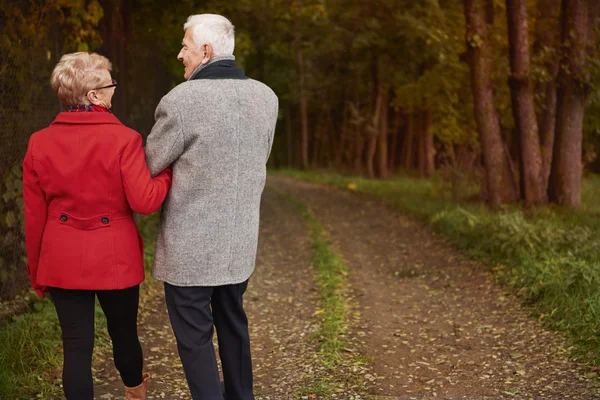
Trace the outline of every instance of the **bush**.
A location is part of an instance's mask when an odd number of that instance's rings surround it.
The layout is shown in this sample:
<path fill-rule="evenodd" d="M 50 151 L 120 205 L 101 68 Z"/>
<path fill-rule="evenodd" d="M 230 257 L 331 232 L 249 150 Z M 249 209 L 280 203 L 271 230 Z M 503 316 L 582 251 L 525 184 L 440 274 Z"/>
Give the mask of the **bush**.
<path fill-rule="evenodd" d="M 0 299 L 11 299 L 29 287 L 29 280 L 26 268 L 26 252 L 24 236 L 24 223 L 22 193 L 22 172 L 20 166 L 14 166 L 7 174 L 1 182 L 0 191 L 2 197 L 0 203 Z"/>

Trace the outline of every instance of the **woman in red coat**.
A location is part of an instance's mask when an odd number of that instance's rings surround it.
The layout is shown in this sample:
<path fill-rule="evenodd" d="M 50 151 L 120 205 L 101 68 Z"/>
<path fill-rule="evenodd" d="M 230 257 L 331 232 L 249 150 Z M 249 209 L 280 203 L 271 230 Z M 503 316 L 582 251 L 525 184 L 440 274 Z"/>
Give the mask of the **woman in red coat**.
<path fill-rule="evenodd" d="M 104 56 L 81 52 L 64 55 L 53 71 L 51 84 L 61 101 L 68 105 L 68 111 L 60 113 L 50 126 L 32 135 L 23 164 L 23 190 L 28 268 L 32 286 L 41 297 L 47 289 L 55 305 L 62 330 L 64 353 L 63 382 L 67 400 L 93 400 L 91 363 L 94 339 L 94 303 L 97 295 L 107 319 L 108 330 L 113 344 L 114 362 L 124 382 L 127 399 L 145 399 L 148 376 L 142 373 L 143 362 L 141 346 L 137 334 L 137 315 L 140 283 L 144 280 L 143 257 L 143 241 L 134 222 L 133 212 L 149 214 L 159 209 L 171 186 L 171 171 L 167 170 L 153 179 L 146 164 L 141 135 L 125 126 L 110 112 L 111 102 L 117 83 L 110 78 L 111 64 Z"/>

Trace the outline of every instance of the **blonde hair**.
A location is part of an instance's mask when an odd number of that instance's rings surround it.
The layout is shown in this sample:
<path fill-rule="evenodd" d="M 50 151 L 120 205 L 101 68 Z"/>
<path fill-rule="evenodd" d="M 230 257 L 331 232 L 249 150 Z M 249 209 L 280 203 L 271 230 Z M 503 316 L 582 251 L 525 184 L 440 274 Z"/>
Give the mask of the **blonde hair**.
<path fill-rule="evenodd" d="M 87 93 L 95 88 L 102 86 L 102 81 L 103 77 L 101 71 L 105 70 L 112 71 L 112 64 L 107 58 L 95 53 L 78 52 L 63 55 L 53 71 L 51 78 L 51 87 L 56 92 L 59 99 L 64 103 L 69 105 L 84 104 L 90 103 L 87 97 Z"/>
<path fill-rule="evenodd" d="M 213 48 L 214 56 L 228 56 L 233 55 L 235 45 L 234 28 L 233 24 L 226 18 L 220 15 L 212 14 L 201 14 L 190 16 L 184 26 L 184 31 L 191 27 L 192 29 L 194 42 L 198 48 L 208 43 Z"/>

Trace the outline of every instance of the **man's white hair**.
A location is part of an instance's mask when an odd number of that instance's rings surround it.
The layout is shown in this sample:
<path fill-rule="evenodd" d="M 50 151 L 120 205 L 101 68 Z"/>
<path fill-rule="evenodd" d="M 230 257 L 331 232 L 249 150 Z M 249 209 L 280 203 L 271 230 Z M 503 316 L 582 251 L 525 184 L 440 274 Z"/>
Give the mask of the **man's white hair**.
<path fill-rule="evenodd" d="M 189 28 L 193 29 L 193 39 L 198 48 L 208 43 L 212 48 L 215 56 L 228 56 L 233 54 L 235 44 L 234 27 L 232 23 L 226 18 L 220 15 L 214 14 L 201 14 L 190 16 L 184 26 L 184 32 Z"/>

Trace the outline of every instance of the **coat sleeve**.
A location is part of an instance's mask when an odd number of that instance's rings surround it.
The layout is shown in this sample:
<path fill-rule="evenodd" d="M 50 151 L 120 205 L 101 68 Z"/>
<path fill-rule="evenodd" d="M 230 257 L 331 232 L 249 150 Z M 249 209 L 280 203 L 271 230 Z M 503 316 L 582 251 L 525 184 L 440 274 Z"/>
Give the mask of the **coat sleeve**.
<path fill-rule="evenodd" d="M 27 268 L 30 278 L 31 285 L 38 295 L 43 298 L 43 287 L 37 284 L 36 280 L 41 248 L 42 239 L 46 223 L 48 206 L 45 194 L 41 187 L 35 167 L 36 162 L 33 157 L 33 146 L 31 138 L 23 164 L 23 194 L 25 225 L 25 234 L 27 257 Z"/>
<path fill-rule="evenodd" d="M 130 206 L 133 211 L 143 214 L 150 214 L 158 210 L 163 202 L 172 184 L 172 172 L 170 167 L 166 166 L 163 171 L 153 178 L 150 174 L 146 161 L 142 144 L 142 139 L 140 135 L 136 134 L 126 147 L 121 156 L 121 175 L 126 197 Z"/>
<path fill-rule="evenodd" d="M 184 150 L 183 122 L 179 110 L 165 98 L 163 98 L 156 109 L 155 116 L 155 123 L 150 134 L 147 139 L 146 146 L 146 157 L 151 174 L 155 176 L 178 159 Z"/>
<path fill-rule="evenodd" d="M 272 118 L 273 120 L 272 129 L 270 130 L 267 142 L 267 154 L 265 162 L 268 162 L 272 148 L 275 133 L 279 112 L 279 101 L 277 97 L 275 97 L 275 104 L 274 108 L 272 112 L 273 114 Z"/>

